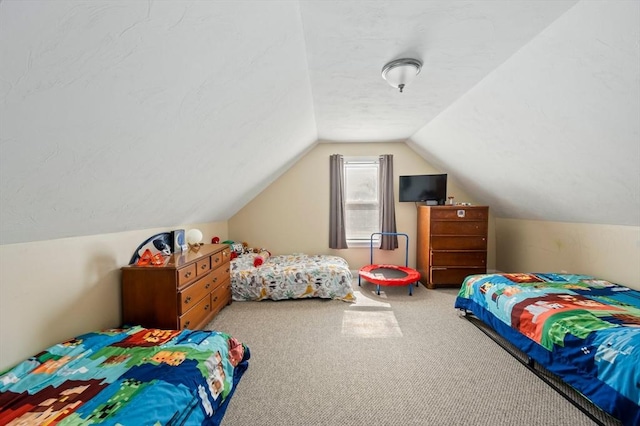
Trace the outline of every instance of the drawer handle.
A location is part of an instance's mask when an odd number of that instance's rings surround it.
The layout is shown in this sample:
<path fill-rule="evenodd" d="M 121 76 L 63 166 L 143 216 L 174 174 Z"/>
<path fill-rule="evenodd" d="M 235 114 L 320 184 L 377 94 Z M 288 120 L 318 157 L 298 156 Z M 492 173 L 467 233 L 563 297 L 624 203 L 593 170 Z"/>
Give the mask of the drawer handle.
<path fill-rule="evenodd" d="M 185 273 L 184 276 L 185 278 L 189 278 L 191 275 L 191 271 L 189 271 Z"/>
<path fill-rule="evenodd" d="M 217 263 L 221 260 L 220 259 L 216 257 L 214 260 L 215 263 Z"/>
<path fill-rule="evenodd" d="M 207 311 L 210 309 L 210 305 L 208 303 L 206 306 L 205 304 L 204 310 Z"/>
<path fill-rule="evenodd" d="M 211 283 L 207 283 L 205 286 L 205 290 L 206 289 L 210 288 Z"/>
<path fill-rule="evenodd" d="M 208 265 L 204 264 L 202 265 L 201 266 L 202 271 L 203 270 L 207 268 L 207 266 Z"/>
<path fill-rule="evenodd" d="M 213 302 L 216 302 L 218 300 L 218 296 L 215 296 L 213 300 Z"/>
<path fill-rule="evenodd" d="M 213 282 L 214 283 L 216 283 L 218 278 L 219 277 L 214 277 Z"/>
<path fill-rule="evenodd" d="M 229 268 L 225 268 L 227 269 L 224 271 L 228 273 L 229 272 Z"/>
<path fill-rule="evenodd" d="M 191 321 L 186 321 L 183 327 L 185 329 L 189 326 L 190 322 Z"/>
<path fill-rule="evenodd" d="M 191 296 L 190 296 L 186 297 L 186 298 L 184 303 L 186 304 L 190 303 L 191 300 Z"/>

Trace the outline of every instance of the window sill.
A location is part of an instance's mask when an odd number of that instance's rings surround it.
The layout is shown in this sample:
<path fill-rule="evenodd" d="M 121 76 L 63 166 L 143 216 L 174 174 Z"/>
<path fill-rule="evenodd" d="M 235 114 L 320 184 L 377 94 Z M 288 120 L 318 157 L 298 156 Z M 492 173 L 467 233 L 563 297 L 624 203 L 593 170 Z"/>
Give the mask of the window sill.
<path fill-rule="evenodd" d="M 368 239 L 367 241 L 347 241 L 347 244 L 348 248 L 365 248 L 369 249 L 371 247 L 371 243 Z M 373 248 L 379 248 L 381 242 L 373 240 Z"/>

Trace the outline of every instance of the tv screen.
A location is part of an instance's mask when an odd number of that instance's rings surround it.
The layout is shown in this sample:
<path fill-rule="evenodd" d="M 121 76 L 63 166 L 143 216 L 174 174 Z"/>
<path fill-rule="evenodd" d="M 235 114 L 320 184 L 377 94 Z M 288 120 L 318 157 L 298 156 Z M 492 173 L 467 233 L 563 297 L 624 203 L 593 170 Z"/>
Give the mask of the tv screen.
<path fill-rule="evenodd" d="M 434 175 L 421 175 L 399 176 L 399 202 L 437 202 L 438 205 L 444 205 L 447 197 L 447 174 L 438 174 Z"/>

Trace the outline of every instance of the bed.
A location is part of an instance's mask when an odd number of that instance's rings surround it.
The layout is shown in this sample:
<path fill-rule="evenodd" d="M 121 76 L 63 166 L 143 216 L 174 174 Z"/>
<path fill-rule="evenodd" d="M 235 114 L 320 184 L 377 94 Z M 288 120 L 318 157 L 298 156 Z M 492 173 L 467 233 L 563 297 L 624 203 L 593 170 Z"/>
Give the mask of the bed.
<path fill-rule="evenodd" d="M 224 333 L 213 331 L 170 330 L 148 329 L 137 326 L 125 329 L 112 329 L 89 333 L 55 345 L 0 374 L 0 424 L 50 424 L 67 425 L 74 424 L 116 425 L 149 424 L 176 425 L 219 425 L 237 385 L 248 366 L 249 350 L 243 343 Z"/>
<path fill-rule="evenodd" d="M 352 274 L 345 259 L 337 256 L 327 255 L 314 255 L 302 254 L 278 255 L 272 256 L 266 252 L 262 251 L 258 253 L 245 253 L 231 260 L 231 278 L 232 296 L 234 301 L 249 301 L 315 298 L 335 299 L 350 302 L 356 301 L 352 286 Z"/>
<path fill-rule="evenodd" d="M 626 425 L 639 425 L 640 419 L 640 292 L 608 281 L 584 275 L 542 273 L 475 274 L 466 278 L 455 301 L 455 307 L 476 317 L 536 362 L 576 390 L 594 404 Z"/>

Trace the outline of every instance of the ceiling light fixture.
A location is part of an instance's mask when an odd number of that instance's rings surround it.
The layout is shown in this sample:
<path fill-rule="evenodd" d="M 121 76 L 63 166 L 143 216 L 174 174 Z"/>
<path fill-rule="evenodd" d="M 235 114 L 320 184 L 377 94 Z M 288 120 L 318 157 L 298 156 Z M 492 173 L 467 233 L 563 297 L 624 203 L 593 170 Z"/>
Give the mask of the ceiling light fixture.
<path fill-rule="evenodd" d="M 422 66 L 422 62 L 416 59 L 408 58 L 401 58 L 387 63 L 382 69 L 382 78 L 386 80 L 392 87 L 399 88 L 399 91 L 402 93 L 405 86 L 411 82 L 419 73 Z"/>

